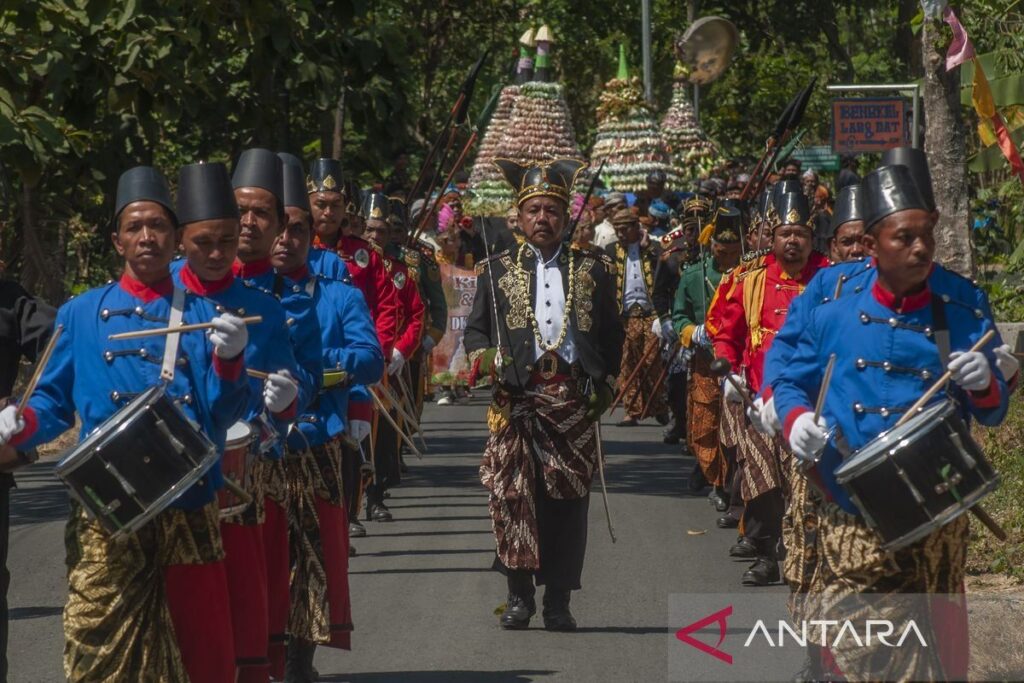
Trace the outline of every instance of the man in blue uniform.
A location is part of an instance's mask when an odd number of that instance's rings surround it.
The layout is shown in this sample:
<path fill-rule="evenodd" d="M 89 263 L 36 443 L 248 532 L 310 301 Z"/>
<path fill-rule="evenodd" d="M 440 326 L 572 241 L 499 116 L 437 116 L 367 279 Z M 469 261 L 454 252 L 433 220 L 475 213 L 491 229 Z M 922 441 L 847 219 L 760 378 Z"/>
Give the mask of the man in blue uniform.
<path fill-rule="evenodd" d="M 301 287 L 313 300 L 322 336 L 324 387 L 298 419 L 288 438 L 285 461 L 291 493 L 289 513 L 292 570 L 291 609 L 285 680 L 300 683 L 314 680 L 313 659 L 317 643 L 349 650 L 352 622 L 348 586 L 348 524 L 343 490 L 342 443 L 347 431 L 346 417 L 349 389 L 352 383 L 370 384 L 380 380 L 385 362 L 363 293 L 349 283 L 310 273 L 307 262 L 312 232 L 309 204 L 301 162 L 290 155 L 280 154 L 284 162 L 284 201 L 287 219 L 285 228 L 273 246 L 272 261 L 276 270 L 293 287 Z"/>
<path fill-rule="evenodd" d="M 181 248 L 186 258 L 171 265 L 178 285 L 215 303 L 218 308 L 240 315 L 260 315 L 263 321 L 249 330 L 249 342 L 245 351 L 246 367 L 269 374 L 266 380 L 249 378 L 252 392 L 242 420 L 261 438 L 252 439 L 240 462 L 223 463 L 225 470 L 241 477 L 239 482 L 254 498 L 247 508 L 230 514 L 221 510 L 221 532 L 224 545 L 236 659 L 241 682 L 265 681 L 269 675 L 266 568 L 261 525 L 265 518 L 262 471 L 273 463 L 262 456 L 268 439 L 265 414 L 281 425 L 296 416 L 297 366 L 291 345 L 280 341 L 288 336 L 286 315 L 277 298 L 237 279 L 231 270 L 236 258 L 240 227 L 238 210 L 226 168 L 220 163 L 200 163 L 184 166 L 179 173 L 177 209 L 181 231 Z M 232 472 L 240 464 L 245 472 Z"/>
<path fill-rule="evenodd" d="M 812 309 L 785 370 L 774 381 L 774 397 L 785 435 L 796 457 L 811 464 L 821 452 L 814 469 L 824 491 L 818 514 L 819 575 L 813 590 L 827 603 L 861 594 L 938 593 L 954 597 L 963 593 L 968 523 L 964 514 L 906 547 L 886 551 L 835 474 L 838 465 L 890 428 L 947 368 L 953 381 L 937 393 L 933 401 L 955 400 L 962 414 L 990 426 L 1001 423 L 1007 409 L 1009 388 L 995 361 L 998 336 L 979 351 L 968 351 L 994 324 L 985 296 L 969 281 L 933 264 L 935 213 L 922 196 L 907 166 L 882 166 L 863 180 L 866 233 L 863 246 L 875 265 L 875 280 L 868 288 Z M 947 608 L 922 625 L 932 648 L 893 648 L 884 671 L 868 669 L 874 650 L 834 644 L 827 651 L 827 667 L 852 676 L 891 679 L 958 680 L 966 675 L 966 611 Z M 812 412 L 830 353 L 836 358 L 821 417 L 816 420 Z"/>
<path fill-rule="evenodd" d="M 278 296 L 288 317 L 289 340 L 298 364 L 298 397 L 296 411 L 303 412 L 317 394 L 322 380 L 322 349 L 319 325 L 311 298 L 300 288 L 296 291 L 284 277 L 274 272 L 270 258 L 273 245 L 283 229 L 285 218 L 283 198 L 283 161 L 270 150 L 256 148 L 243 151 L 233 171 L 232 182 L 241 217 L 241 231 L 235 273 L 248 285 Z M 263 524 L 264 546 L 267 565 L 268 609 L 271 642 L 270 651 L 271 662 L 283 663 L 285 639 L 289 608 L 288 598 L 289 580 L 287 507 L 288 495 L 283 465 L 280 460 L 282 454 L 278 449 L 274 465 L 265 469 L 266 516 Z"/>
<path fill-rule="evenodd" d="M 230 313 L 219 313 L 211 302 L 175 288 L 168 268 L 176 245 L 176 219 L 165 180 L 154 169 L 137 166 L 119 179 L 112 240 L 125 265 L 121 280 L 86 292 L 61 307 L 56 318 L 64 332 L 20 421 L 11 406 L 0 413 L 0 442 L 26 449 L 52 440 L 81 420 L 81 438 L 100 427 L 132 397 L 163 382 L 168 396 L 220 447 L 228 427 L 242 416 L 251 390 L 244 374 L 243 352 L 249 339 L 244 323 Z M 64 616 L 66 677 L 72 681 L 183 680 L 233 682 L 235 666 L 215 490 L 223 484 L 219 463 L 147 524 L 114 544 L 104 528 L 73 502 L 66 536 L 69 594 Z M 172 314 L 172 300 L 184 323 L 213 323 L 214 333 L 188 332 L 176 337 L 154 336 L 133 340 L 111 341 L 110 334 L 167 326 Z"/>

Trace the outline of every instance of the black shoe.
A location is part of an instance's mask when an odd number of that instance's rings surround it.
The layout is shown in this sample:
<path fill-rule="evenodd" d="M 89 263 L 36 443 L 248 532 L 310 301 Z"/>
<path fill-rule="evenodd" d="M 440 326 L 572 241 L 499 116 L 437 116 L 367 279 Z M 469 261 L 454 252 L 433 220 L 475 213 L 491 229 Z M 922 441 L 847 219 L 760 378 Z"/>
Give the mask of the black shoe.
<path fill-rule="evenodd" d="M 655 416 L 655 418 L 659 425 L 664 426 L 668 424 L 671 419 L 669 413 L 663 413 Z"/>
<path fill-rule="evenodd" d="M 349 532 L 350 538 L 359 538 L 367 536 L 367 531 L 361 522 L 357 520 L 351 520 L 349 526 Z"/>
<path fill-rule="evenodd" d="M 739 519 L 728 514 L 719 517 L 716 521 L 717 528 L 728 529 L 738 528 L 739 524 Z"/>
<path fill-rule="evenodd" d="M 729 507 L 729 503 L 722 489 L 714 486 L 708 496 L 709 503 L 719 512 L 723 512 L 727 511 Z"/>
<path fill-rule="evenodd" d="M 348 556 L 351 558 L 357 556 L 357 551 L 355 547 L 350 544 Z"/>
<path fill-rule="evenodd" d="M 780 572 L 778 562 L 773 559 L 761 556 L 757 558 L 753 565 L 751 565 L 743 575 L 741 581 L 744 586 L 766 586 L 770 584 L 777 583 L 781 580 Z"/>
<path fill-rule="evenodd" d="M 544 607 L 542 615 L 543 617 L 545 630 L 567 632 L 576 630 L 577 624 L 569 608 L 571 592 L 567 590 L 555 590 L 547 588 L 543 599 Z"/>
<path fill-rule="evenodd" d="M 388 508 L 382 503 L 379 503 L 368 506 L 368 515 L 372 521 L 379 522 L 389 522 L 393 521 L 393 517 Z"/>
<path fill-rule="evenodd" d="M 670 445 L 677 444 L 682 440 L 683 431 L 677 422 L 663 432 L 663 442 Z"/>
<path fill-rule="evenodd" d="M 691 470 L 688 482 L 688 487 L 691 493 L 700 493 L 707 485 L 707 480 L 700 466 L 700 464 L 695 462 Z"/>
<path fill-rule="evenodd" d="M 627 417 L 616 424 L 616 426 L 621 427 L 634 427 L 638 425 L 638 420 L 631 417 Z"/>
<path fill-rule="evenodd" d="M 504 629 L 513 630 L 522 630 L 528 628 L 531 617 L 535 615 L 536 611 L 536 605 L 534 597 L 522 597 L 509 592 L 508 596 L 506 608 L 500 619 L 500 624 Z"/>
<path fill-rule="evenodd" d="M 293 638 L 289 641 L 286 652 L 285 670 L 284 679 L 285 683 L 313 683 L 318 680 L 318 675 L 313 666 L 316 644 L 305 640 Z"/>
<path fill-rule="evenodd" d="M 744 537 L 740 537 L 738 541 L 729 550 L 730 557 L 744 559 L 753 559 L 758 556 L 756 546 L 748 539 Z"/>

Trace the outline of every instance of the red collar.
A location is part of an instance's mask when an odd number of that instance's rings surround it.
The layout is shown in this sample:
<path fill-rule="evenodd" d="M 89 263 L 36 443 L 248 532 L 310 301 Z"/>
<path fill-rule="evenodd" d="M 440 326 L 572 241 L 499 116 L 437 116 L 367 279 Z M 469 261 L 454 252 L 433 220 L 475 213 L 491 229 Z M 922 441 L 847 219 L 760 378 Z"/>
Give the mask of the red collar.
<path fill-rule="evenodd" d="M 272 265 L 269 257 L 248 263 L 236 260 L 233 266 L 233 272 L 235 276 L 246 278 L 253 278 L 258 277 L 272 270 Z"/>
<path fill-rule="evenodd" d="M 205 296 L 218 294 L 229 288 L 235 278 L 234 272 L 230 272 L 221 279 L 213 281 L 204 281 L 197 276 L 187 263 L 180 271 L 181 282 L 191 291 L 197 294 Z"/>
<path fill-rule="evenodd" d="M 312 245 L 313 248 L 336 251 L 340 248 L 344 238 L 339 231 L 335 245 L 329 246 L 322 241 L 319 235 L 314 235 Z"/>
<path fill-rule="evenodd" d="M 876 279 L 872 287 L 872 293 L 878 302 L 890 309 L 898 313 L 908 313 L 922 309 L 931 303 L 931 290 L 926 281 L 925 286 L 922 291 L 907 296 L 897 303 L 896 296 L 892 293 L 882 287 Z"/>
<path fill-rule="evenodd" d="M 301 282 L 308 278 L 309 274 L 308 265 L 304 264 L 302 266 L 292 271 L 285 273 L 280 273 L 294 282 Z"/>
<path fill-rule="evenodd" d="M 167 296 L 171 294 L 173 290 L 173 281 L 169 275 L 165 278 L 151 285 L 147 285 L 125 273 L 120 278 L 119 284 L 123 290 L 135 297 L 140 299 L 146 303 L 151 302 L 159 298 Z"/>

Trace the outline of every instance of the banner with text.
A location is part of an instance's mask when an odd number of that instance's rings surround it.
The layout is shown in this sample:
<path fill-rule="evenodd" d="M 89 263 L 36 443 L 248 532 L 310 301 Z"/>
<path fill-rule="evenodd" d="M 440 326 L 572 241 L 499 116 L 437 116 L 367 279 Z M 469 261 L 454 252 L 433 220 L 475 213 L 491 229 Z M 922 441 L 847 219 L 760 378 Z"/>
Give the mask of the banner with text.
<path fill-rule="evenodd" d="M 472 308 L 476 290 L 476 274 L 474 270 L 461 268 L 451 264 L 439 263 L 442 284 L 448 309 L 448 316 L 445 335 L 433 350 L 431 356 L 431 380 L 433 384 L 447 386 L 467 384 L 470 369 L 463 341 L 463 334 L 467 320 Z"/>
<path fill-rule="evenodd" d="M 911 116 L 905 100 L 901 98 L 842 98 L 833 100 L 832 151 L 837 154 L 852 154 L 883 151 L 891 148 L 910 144 Z"/>

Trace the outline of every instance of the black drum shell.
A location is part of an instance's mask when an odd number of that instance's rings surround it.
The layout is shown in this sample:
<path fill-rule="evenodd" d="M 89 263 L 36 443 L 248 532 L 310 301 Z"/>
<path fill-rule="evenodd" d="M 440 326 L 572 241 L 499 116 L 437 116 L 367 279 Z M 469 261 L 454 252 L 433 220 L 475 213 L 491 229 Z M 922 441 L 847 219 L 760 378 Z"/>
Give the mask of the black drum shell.
<path fill-rule="evenodd" d="M 850 495 L 867 522 L 881 537 L 883 550 L 893 550 L 911 544 L 958 517 L 998 486 L 998 476 L 971 435 L 967 426 L 956 410 L 945 410 L 927 429 L 874 454 L 870 460 L 846 472 L 837 472 L 838 479 Z M 959 477 L 954 494 L 946 480 Z M 946 478 L 941 474 L 945 468 Z"/>
<path fill-rule="evenodd" d="M 56 474 L 69 488 L 72 495 L 112 534 L 138 529 L 198 480 L 216 458 L 216 448 L 208 438 L 196 428 L 165 393 L 161 385 L 148 390 L 123 407 L 64 457 L 56 466 Z M 117 507 L 112 510 L 104 510 L 112 503 Z"/>

